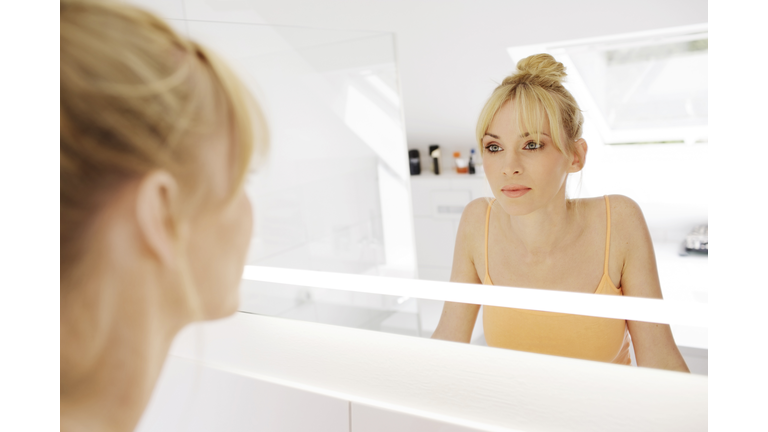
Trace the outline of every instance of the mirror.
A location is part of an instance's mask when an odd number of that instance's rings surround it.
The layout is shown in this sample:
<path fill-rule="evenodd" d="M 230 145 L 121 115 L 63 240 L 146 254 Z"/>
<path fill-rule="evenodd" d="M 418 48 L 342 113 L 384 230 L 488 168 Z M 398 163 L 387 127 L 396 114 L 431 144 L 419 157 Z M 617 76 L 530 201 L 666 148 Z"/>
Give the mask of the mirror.
<path fill-rule="evenodd" d="M 271 127 L 272 145 L 268 159 L 248 181 L 247 191 L 254 204 L 254 236 L 246 264 L 350 273 L 415 277 L 416 267 L 410 206 L 409 174 L 405 159 L 406 148 L 392 33 L 330 31 L 305 28 L 189 21 L 190 37 L 205 41 L 225 55 L 245 79 L 265 110 Z"/>
<path fill-rule="evenodd" d="M 331 30 L 190 20 L 186 22 L 190 36 L 211 46 L 226 57 L 246 81 L 264 108 L 271 126 L 272 146 L 269 158 L 248 181 L 247 190 L 254 204 L 254 234 L 247 265 L 448 281 L 459 218 L 466 204 L 475 198 L 493 196 L 482 171 L 473 175 L 456 173 L 450 155 L 457 150 L 466 156 L 473 143 L 460 146 L 442 145 L 441 175 L 430 173 L 429 142 L 407 144 L 393 33 Z M 582 175 L 569 180 L 569 195 L 576 198 L 618 193 L 632 197 L 643 209 L 654 243 L 659 274 L 665 300 L 708 303 L 707 255 L 680 252 L 683 239 L 695 226 L 707 221 L 707 199 L 700 167 L 706 165 L 707 143 L 700 133 L 706 126 L 706 94 L 701 100 L 701 75 L 706 89 L 706 56 L 697 83 L 689 84 L 690 97 L 670 91 L 684 73 L 674 67 L 701 68 L 702 48 L 682 53 L 661 43 L 661 51 L 612 40 L 586 44 L 593 48 L 549 46 L 556 58 L 567 63 L 570 89 L 586 113 L 584 136 L 590 144 L 587 167 Z M 439 301 L 243 280 L 241 311 L 423 337 L 432 336 L 444 305 Z M 673 325 L 675 339 L 690 366 L 703 357 L 706 366 L 707 329 Z M 674 103 L 685 115 L 673 112 L 656 124 L 646 120 L 642 110 Z M 421 175 L 409 175 L 408 149 L 420 150 Z M 482 309 L 470 343 L 485 345 Z M 530 46 L 510 48 L 511 62 Z M 600 74 L 612 85 L 603 88 L 598 86 Z M 497 84 L 490 81 L 484 99 Z M 653 135 L 656 129 L 666 130 L 667 135 Z"/>

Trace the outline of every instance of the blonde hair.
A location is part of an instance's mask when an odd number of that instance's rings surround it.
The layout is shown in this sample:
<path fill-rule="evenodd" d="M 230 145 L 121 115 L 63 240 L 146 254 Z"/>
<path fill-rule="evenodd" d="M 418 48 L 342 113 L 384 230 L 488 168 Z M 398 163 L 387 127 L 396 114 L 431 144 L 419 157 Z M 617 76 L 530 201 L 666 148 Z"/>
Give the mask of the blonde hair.
<path fill-rule="evenodd" d="M 78 265 L 88 244 L 89 230 L 99 210 L 119 187 L 156 169 L 165 170 L 178 179 L 182 191 L 190 202 L 204 194 L 206 179 L 199 175 L 200 147 L 203 143 L 193 139 L 195 134 L 210 132 L 217 126 L 206 115 L 212 108 L 208 88 L 225 102 L 232 138 L 233 169 L 231 173 L 232 197 L 242 184 L 254 152 L 265 152 L 268 141 L 268 132 L 263 114 L 243 84 L 217 56 L 202 46 L 179 35 L 165 22 L 151 13 L 127 4 L 108 1 L 80 0 L 62 0 L 60 4 L 60 249 L 62 280 Z"/>
<path fill-rule="evenodd" d="M 582 137 L 583 115 L 575 99 L 562 84 L 566 75 L 564 66 L 548 54 L 536 54 L 520 60 L 517 64 L 517 70 L 506 78 L 493 92 L 481 111 L 476 128 L 476 138 L 480 147 L 480 154 L 483 154 L 482 141 L 496 113 L 508 101 L 514 104 L 517 114 L 516 120 L 519 129 L 538 135 L 546 112 L 555 146 L 564 154 L 572 154 L 575 149 L 575 141 Z"/>

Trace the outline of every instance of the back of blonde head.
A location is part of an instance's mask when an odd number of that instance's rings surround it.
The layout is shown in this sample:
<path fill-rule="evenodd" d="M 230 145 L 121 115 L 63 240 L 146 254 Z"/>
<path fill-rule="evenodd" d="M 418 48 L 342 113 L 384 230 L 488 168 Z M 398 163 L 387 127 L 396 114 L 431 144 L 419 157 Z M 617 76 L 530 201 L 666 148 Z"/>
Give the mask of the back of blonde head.
<path fill-rule="evenodd" d="M 124 3 L 89 0 L 62 0 L 60 4 L 60 174 L 61 380 L 60 384 L 62 401 L 88 394 L 86 384 L 109 342 L 106 331 L 116 304 L 116 292 L 88 282 L 107 265 L 99 249 L 102 230 L 97 229 L 100 216 L 122 189 L 156 170 L 168 173 L 175 179 L 179 193 L 172 210 L 174 219 L 181 219 L 225 204 L 238 196 L 253 153 L 265 152 L 268 141 L 266 122 L 259 108 L 246 89 L 225 64 L 207 49 L 181 36 L 155 15 Z M 228 196 L 211 190 L 211 178 L 225 178 L 204 160 L 214 141 L 205 138 L 226 132 L 228 139 L 222 140 L 229 163 L 226 173 Z M 188 305 L 178 304 L 178 309 L 189 308 L 195 316 L 200 316 L 200 300 L 196 297 L 187 260 L 180 253 L 179 272 Z"/>
<path fill-rule="evenodd" d="M 520 60 L 517 64 L 517 70 L 496 87 L 480 114 L 476 130 L 476 137 L 482 155 L 482 141 L 494 116 L 503 105 L 509 101 L 514 104 L 518 115 L 517 121 L 520 129 L 539 134 L 546 113 L 555 144 L 563 154 L 571 154 L 574 150 L 574 142 L 582 136 L 583 115 L 574 98 L 562 84 L 566 76 L 565 67 L 548 54 L 536 54 Z"/>
<path fill-rule="evenodd" d="M 265 150 L 268 140 L 266 124 L 257 104 L 251 99 L 247 90 L 226 65 L 207 49 L 179 35 L 162 20 L 150 13 L 123 3 L 88 0 L 62 0 L 60 4 L 60 122 L 61 276 L 63 281 L 77 268 L 86 250 L 94 218 L 114 192 L 129 181 L 157 169 L 164 170 L 176 177 L 189 202 L 204 202 L 205 178 L 200 169 L 200 146 L 204 144 L 193 138 L 197 135 L 208 133 L 216 127 L 211 115 L 212 100 L 223 100 L 232 140 L 233 168 L 230 174 L 233 193 L 243 180 L 255 145 L 257 151 Z"/>

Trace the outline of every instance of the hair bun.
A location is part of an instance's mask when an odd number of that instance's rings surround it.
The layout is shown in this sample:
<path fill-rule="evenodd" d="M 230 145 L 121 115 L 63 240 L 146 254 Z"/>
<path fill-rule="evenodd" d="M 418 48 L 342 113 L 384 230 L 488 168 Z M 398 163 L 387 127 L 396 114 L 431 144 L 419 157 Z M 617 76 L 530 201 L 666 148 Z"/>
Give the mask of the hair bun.
<path fill-rule="evenodd" d="M 567 76 L 564 65 L 556 60 L 549 54 L 534 54 L 521 60 L 517 64 L 517 70 L 505 79 L 503 84 L 510 84 L 529 83 L 546 87 L 562 84 L 563 80 Z"/>

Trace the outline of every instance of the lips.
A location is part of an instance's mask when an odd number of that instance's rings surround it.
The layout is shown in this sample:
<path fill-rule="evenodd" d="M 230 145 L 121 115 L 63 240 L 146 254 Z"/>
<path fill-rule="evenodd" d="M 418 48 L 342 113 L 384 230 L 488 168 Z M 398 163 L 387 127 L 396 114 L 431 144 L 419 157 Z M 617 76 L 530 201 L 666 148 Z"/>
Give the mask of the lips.
<path fill-rule="evenodd" d="M 509 185 L 505 186 L 501 189 L 502 193 L 511 198 L 517 198 L 522 196 L 532 189 L 526 186 L 514 184 L 515 185 Z"/>

